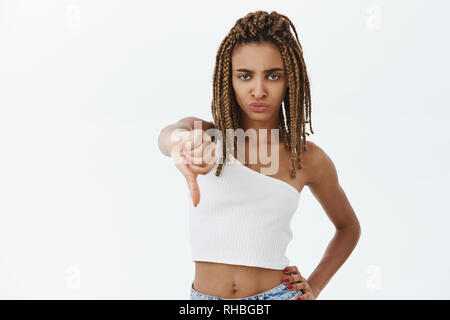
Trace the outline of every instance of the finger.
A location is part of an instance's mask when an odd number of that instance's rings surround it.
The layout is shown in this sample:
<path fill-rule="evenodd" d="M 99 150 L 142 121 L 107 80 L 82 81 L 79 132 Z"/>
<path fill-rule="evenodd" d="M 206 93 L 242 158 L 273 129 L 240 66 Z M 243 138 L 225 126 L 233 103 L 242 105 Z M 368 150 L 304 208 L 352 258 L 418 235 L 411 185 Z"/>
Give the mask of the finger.
<path fill-rule="evenodd" d="M 190 166 L 187 162 L 186 160 L 185 160 L 181 156 L 176 153 L 174 153 L 172 157 L 174 160 L 175 166 L 177 167 L 184 177 L 191 176 L 194 174 L 190 169 L 189 166 Z M 176 160 L 178 157 L 184 160 L 182 160 Z M 185 161 L 184 164 L 183 161 Z"/>
<path fill-rule="evenodd" d="M 218 158 L 216 156 L 216 145 L 213 143 L 211 143 L 206 146 L 206 147 L 203 154 L 203 161 L 208 164 L 215 164 L 218 162 Z"/>
<path fill-rule="evenodd" d="M 207 164 L 214 163 L 216 162 L 215 155 L 215 144 L 211 142 L 206 142 L 200 147 L 195 149 L 194 152 L 190 151 L 185 152 L 190 162 L 190 163 L 195 164 L 201 166 L 206 166 Z"/>
<path fill-rule="evenodd" d="M 290 285 L 291 287 L 286 288 L 289 290 L 306 290 L 307 286 L 305 283 L 291 283 Z"/>
<path fill-rule="evenodd" d="M 177 144 L 172 148 L 170 153 L 171 155 L 171 157 L 175 164 L 180 170 L 181 168 L 181 166 L 185 166 L 184 164 L 188 163 L 187 162 L 185 158 L 183 156 L 182 150 L 182 146 L 181 144 Z"/>
<path fill-rule="evenodd" d="M 305 293 L 311 293 L 313 292 L 311 287 L 309 283 L 306 279 L 302 277 L 301 281 L 298 284 L 297 282 L 299 289 L 300 289 Z"/>
<path fill-rule="evenodd" d="M 297 273 L 291 273 L 291 276 L 292 282 L 301 282 L 302 280 L 301 276 Z"/>
<path fill-rule="evenodd" d="M 199 155 L 203 152 L 199 151 L 202 150 L 207 145 L 211 143 L 213 143 L 211 137 L 203 131 L 198 130 L 194 132 L 191 132 L 190 136 L 186 138 L 186 141 L 184 141 L 185 146 L 184 146 L 186 150 L 197 155 Z M 200 134 L 203 132 L 203 133 L 202 137 Z M 195 139 L 195 144 L 194 142 Z M 190 145 L 188 144 L 191 143 Z"/>
<path fill-rule="evenodd" d="M 197 206 L 200 200 L 200 191 L 197 182 L 196 177 L 198 176 L 195 174 L 189 174 L 185 176 L 193 203 L 194 206 Z"/>
<path fill-rule="evenodd" d="M 189 190 L 194 206 L 197 206 L 200 200 L 200 193 L 198 185 L 196 180 L 197 174 L 192 172 L 193 171 L 188 168 L 189 164 L 187 163 L 183 163 L 183 157 L 180 152 L 181 148 L 179 147 L 174 147 L 171 151 L 171 156 L 174 161 L 176 166 L 185 177 L 186 181 L 187 181 Z"/>
<path fill-rule="evenodd" d="M 203 131 L 203 140 L 206 141 L 212 142 L 212 137 L 205 132 L 207 131 Z"/>
<path fill-rule="evenodd" d="M 302 294 L 296 297 L 296 300 L 308 300 L 309 298 L 309 296 L 305 293 Z"/>
<path fill-rule="evenodd" d="M 192 157 L 194 156 L 188 157 L 186 155 L 186 159 L 187 163 L 192 164 L 190 165 L 195 165 L 199 167 L 204 167 L 209 164 L 209 163 L 205 161 L 205 158 L 200 156 L 201 157 Z"/>
<path fill-rule="evenodd" d="M 283 273 L 290 273 L 290 271 L 291 267 L 289 266 L 287 266 L 283 271 Z"/>
<path fill-rule="evenodd" d="M 300 282 L 300 278 L 295 274 L 290 275 L 292 276 L 288 276 L 284 278 L 283 277 L 283 282 L 287 284 L 298 283 Z"/>
<path fill-rule="evenodd" d="M 205 174 L 209 173 L 214 166 L 214 164 L 212 163 L 210 164 L 205 165 L 207 166 L 202 167 L 198 165 L 191 164 L 190 167 L 191 171 L 197 174 Z"/>
<path fill-rule="evenodd" d="M 283 268 L 283 273 L 291 274 L 295 274 L 299 273 L 299 271 L 297 267 L 295 266 L 289 266 L 284 269 Z"/>
<path fill-rule="evenodd" d="M 190 134 L 190 131 L 185 129 L 178 128 L 178 129 L 173 130 L 169 138 L 170 142 L 171 142 L 174 144 L 185 140 L 189 138 Z"/>
<path fill-rule="evenodd" d="M 196 147 L 201 144 L 204 140 L 204 130 L 200 129 L 194 129 L 193 132 L 194 143 L 194 147 Z"/>
<path fill-rule="evenodd" d="M 203 143 L 195 148 L 190 150 L 186 150 L 185 152 L 188 157 L 191 158 L 193 164 L 200 164 L 204 161 L 196 162 L 194 160 L 195 158 L 199 158 L 202 159 L 203 155 L 204 152 L 208 145 L 212 143 L 213 142 L 204 141 Z"/>
<path fill-rule="evenodd" d="M 283 272 L 286 273 L 298 273 L 298 268 L 295 266 L 287 266 L 284 270 L 283 268 Z"/>
<path fill-rule="evenodd" d="M 188 137 L 185 139 L 184 144 L 184 148 L 187 150 L 192 150 L 201 145 L 203 141 L 203 130 L 199 129 L 195 129 L 191 131 L 189 131 Z"/>
<path fill-rule="evenodd" d="M 192 157 L 191 160 L 192 163 L 204 167 L 211 164 L 213 165 L 218 162 L 215 153 L 215 147 L 210 145 L 204 149 L 204 153 L 199 157 Z"/>
<path fill-rule="evenodd" d="M 299 271 L 297 267 L 298 266 L 292 266 L 291 270 L 293 270 L 290 272 L 296 274 L 299 273 Z"/>

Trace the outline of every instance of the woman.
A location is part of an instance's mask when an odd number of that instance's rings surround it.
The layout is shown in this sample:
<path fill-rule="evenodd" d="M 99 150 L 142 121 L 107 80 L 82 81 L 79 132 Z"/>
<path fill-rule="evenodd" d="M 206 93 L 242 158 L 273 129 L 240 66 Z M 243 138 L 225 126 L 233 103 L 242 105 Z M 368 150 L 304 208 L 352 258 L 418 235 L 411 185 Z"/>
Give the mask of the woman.
<path fill-rule="evenodd" d="M 360 234 L 359 222 L 344 192 L 339 184 L 336 170 L 332 161 L 318 145 L 306 139 L 306 122 L 311 128 L 311 103 L 309 83 L 301 48 L 295 28 L 287 17 L 276 12 L 255 11 L 238 20 L 220 46 L 217 55 L 214 75 L 212 108 L 213 122 L 191 117 L 185 118 L 163 129 L 159 137 L 159 147 L 164 154 L 172 157 L 176 166 L 186 178 L 192 199 L 189 211 L 192 251 L 195 264 L 195 276 L 191 290 L 191 299 L 316 299 L 327 283 L 348 257 L 358 242 Z M 300 193 L 305 185 L 309 187 L 336 228 L 336 232 L 319 264 L 307 280 L 303 277 L 296 266 L 287 267 L 288 261 L 284 254 L 292 236 L 289 224 L 297 206 Z M 290 25 L 294 31 L 295 39 L 289 30 Z M 270 150 L 267 158 L 264 150 Z M 227 135 L 231 129 L 234 136 Z"/>

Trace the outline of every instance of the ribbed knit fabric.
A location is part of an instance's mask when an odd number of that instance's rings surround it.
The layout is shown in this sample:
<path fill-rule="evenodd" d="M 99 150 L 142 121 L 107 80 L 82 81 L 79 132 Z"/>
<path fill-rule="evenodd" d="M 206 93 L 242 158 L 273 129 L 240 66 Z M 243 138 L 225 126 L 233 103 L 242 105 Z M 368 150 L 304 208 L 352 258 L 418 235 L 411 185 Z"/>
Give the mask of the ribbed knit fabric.
<path fill-rule="evenodd" d="M 230 153 L 229 161 L 225 164 L 219 177 L 214 176 L 218 164 L 206 175 L 198 175 L 197 180 L 200 191 L 200 202 L 195 208 L 189 198 L 189 227 L 192 255 L 193 261 L 205 261 L 282 270 L 289 265 L 289 260 L 285 255 L 287 247 L 292 238 L 291 223 L 292 218 L 298 206 L 300 193 L 292 186 L 286 182 L 265 175 L 247 167 Z"/>

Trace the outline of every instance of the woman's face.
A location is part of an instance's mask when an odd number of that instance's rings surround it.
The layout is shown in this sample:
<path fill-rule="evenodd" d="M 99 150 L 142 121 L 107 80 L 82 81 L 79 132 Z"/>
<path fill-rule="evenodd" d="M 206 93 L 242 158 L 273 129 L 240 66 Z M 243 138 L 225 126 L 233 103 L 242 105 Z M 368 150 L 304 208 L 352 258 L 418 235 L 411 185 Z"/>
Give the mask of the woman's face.
<path fill-rule="evenodd" d="M 245 122 L 266 122 L 272 127 L 277 125 L 278 115 L 282 102 L 285 96 L 287 85 L 287 75 L 282 57 L 278 47 L 269 42 L 263 42 L 261 43 L 255 43 L 241 44 L 233 49 L 231 60 L 232 68 L 232 84 L 235 94 L 237 102 L 241 109 L 242 116 Z M 265 110 L 253 110 L 250 105 L 253 102 L 263 102 L 269 105 Z"/>

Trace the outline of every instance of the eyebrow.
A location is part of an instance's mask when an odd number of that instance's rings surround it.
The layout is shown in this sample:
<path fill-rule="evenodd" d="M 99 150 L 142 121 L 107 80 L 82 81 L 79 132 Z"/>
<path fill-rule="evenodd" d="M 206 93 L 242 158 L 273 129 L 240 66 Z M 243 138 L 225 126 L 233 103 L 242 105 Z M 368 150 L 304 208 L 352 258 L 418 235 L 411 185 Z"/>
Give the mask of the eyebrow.
<path fill-rule="evenodd" d="M 264 70 L 265 73 L 269 73 L 277 71 L 285 71 L 283 70 L 285 69 L 281 68 L 276 67 L 278 68 L 273 68 L 266 70 Z M 243 68 L 239 68 L 241 69 L 237 69 L 234 71 L 241 72 L 251 73 L 251 74 L 255 72 L 252 70 L 247 69 Z"/>

